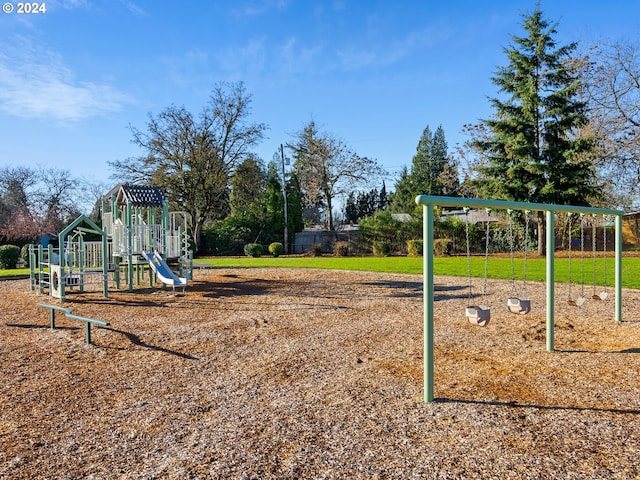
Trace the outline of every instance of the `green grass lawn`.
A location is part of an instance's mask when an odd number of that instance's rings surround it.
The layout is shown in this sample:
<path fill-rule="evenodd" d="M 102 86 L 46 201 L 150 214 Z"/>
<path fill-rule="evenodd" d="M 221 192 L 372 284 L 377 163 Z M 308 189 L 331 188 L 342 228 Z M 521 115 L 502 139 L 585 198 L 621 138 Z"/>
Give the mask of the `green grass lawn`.
<path fill-rule="evenodd" d="M 222 268 L 278 267 L 295 268 L 312 268 L 418 274 L 422 274 L 422 258 L 406 257 L 291 257 L 283 256 L 278 258 L 268 257 L 253 258 L 247 257 L 217 257 L 196 259 L 196 263 L 205 264 Z M 467 276 L 467 257 L 436 257 L 434 261 L 434 275 Z M 625 288 L 640 289 L 640 257 L 623 257 L 622 283 Z M 511 262 L 509 258 L 501 257 L 490 257 L 488 264 L 488 276 L 492 278 L 511 279 Z M 534 257 L 527 260 L 527 279 L 533 281 L 544 281 L 546 274 L 546 263 L 544 258 Z M 556 282 L 568 282 L 569 262 L 567 258 L 557 258 L 555 264 Z M 484 257 L 471 257 L 472 277 L 482 277 L 484 273 Z M 578 284 L 582 282 L 582 268 L 580 259 L 574 257 L 571 264 L 573 282 Z M 584 280 L 587 285 L 593 284 L 593 258 L 587 258 L 584 263 Z M 614 261 L 612 257 L 607 259 L 607 284 L 613 287 L 614 277 Z M 601 285 L 603 281 L 603 258 L 598 258 L 596 264 L 596 284 Z M 0 270 L 0 276 L 29 275 L 29 269 L 17 269 L 15 270 Z M 521 281 L 523 273 L 523 259 L 515 259 L 515 278 Z"/>
<path fill-rule="evenodd" d="M 27 268 L 22 268 L 20 269 L 0 269 L 0 278 L 5 277 L 20 276 L 25 275 L 29 276 L 30 270 Z"/>
<path fill-rule="evenodd" d="M 281 257 L 277 258 L 267 257 L 254 258 L 244 257 L 215 257 L 196 260 L 196 263 L 205 263 L 215 267 L 243 268 L 256 267 L 273 267 L 314 268 L 382 272 L 416 274 L 422 274 L 422 258 L 408 257 Z M 467 276 L 467 257 L 436 257 L 434 261 L 434 275 Z M 623 258 L 623 287 L 640 289 L 640 276 L 636 275 L 640 268 L 640 258 L 636 257 Z M 488 276 L 492 278 L 511 279 L 511 262 L 509 258 L 499 257 L 490 257 L 488 264 Z M 527 279 L 533 281 L 544 281 L 546 276 L 546 262 L 544 258 L 535 257 L 527 259 Z M 556 282 L 568 282 L 569 262 L 567 258 L 557 258 L 555 262 Z M 472 276 L 481 278 L 484 274 L 484 257 L 471 257 Z M 571 264 L 573 283 L 582 283 L 582 268 L 580 259 L 574 257 Z M 584 282 L 590 286 L 593 282 L 593 258 L 587 258 L 584 263 Z M 607 284 L 612 287 L 614 280 L 614 258 L 607 258 Z M 602 284 L 604 275 L 602 258 L 598 258 L 596 264 L 596 284 Z M 522 279 L 523 271 L 523 259 L 515 259 L 515 271 L 516 279 Z"/>

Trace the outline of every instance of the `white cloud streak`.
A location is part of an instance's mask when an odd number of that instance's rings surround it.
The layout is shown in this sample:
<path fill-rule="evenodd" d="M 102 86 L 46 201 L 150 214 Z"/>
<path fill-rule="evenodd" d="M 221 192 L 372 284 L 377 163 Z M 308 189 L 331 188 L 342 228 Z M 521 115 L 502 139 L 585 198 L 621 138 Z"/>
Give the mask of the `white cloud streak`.
<path fill-rule="evenodd" d="M 371 67 L 391 65 L 414 54 L 418 51 L 423 51 L 446 43 L 453 33 L 448 28 L 436 27 L 407 33 L 404 37 L 395 40 L 389 41 L 385 44 L 378 44 L 375 48 L 369 47 L 352 47 L 339 50 L 337 55 L 343 67 L 347 70 L 354 70 Z"/>
<path fill-rule="evenodd" d="M 5 50 L 5 54 L 0 54 L 0 110 L 8 114 L 22 118 L 45 119 L 64 122 L 69 121 L 73 122 L 118 111 L 122 108 L 123 104 L 129 101 L 126 95 L 109 85 L 88 81 L 80 81 L 75 78 L 73 72 L 66 66 L 55 52 L 34 48 L 26 38 L 16 38 L 19 48 Z"/>
<path fill-rule="evenodd" d="M 243 15 L 252 17 L 265 15 L 273 11 L 282 11 L 288 8 L 290 1 L 288 0 L 258 0 L 249 2 L 246 4 L 239 7 L 238 11 Z"/>

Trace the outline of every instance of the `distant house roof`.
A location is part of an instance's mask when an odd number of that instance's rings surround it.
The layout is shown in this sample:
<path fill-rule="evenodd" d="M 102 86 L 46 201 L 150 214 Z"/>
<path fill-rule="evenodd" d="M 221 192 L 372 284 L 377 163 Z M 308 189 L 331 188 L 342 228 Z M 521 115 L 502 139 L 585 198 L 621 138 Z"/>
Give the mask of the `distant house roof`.
<path fill-rule="evenodd" d="M 449 211 L 442 214 L 441 218 L 453 217 L 457 217 L 463 221 L 466 221 L 471 224 L 485 223 L 489 222 L 492 223 L 498 222 L 503 215 L 497 215 L 495 214 L 491 215 L 484 210 L 478 209 L 472 209 L 465 214 L 464 210 Z"/>
<path fill-rule="evenodd" d="M 120 204 L 126 204 L 138 207 L 163 207 L 164 197 L 161 187 L 153 186 L 148 186 L 129 184 L 122 184 L 117 186 L 116 201 Z M 111 191 L 114 192 L 115 188 Z"/>

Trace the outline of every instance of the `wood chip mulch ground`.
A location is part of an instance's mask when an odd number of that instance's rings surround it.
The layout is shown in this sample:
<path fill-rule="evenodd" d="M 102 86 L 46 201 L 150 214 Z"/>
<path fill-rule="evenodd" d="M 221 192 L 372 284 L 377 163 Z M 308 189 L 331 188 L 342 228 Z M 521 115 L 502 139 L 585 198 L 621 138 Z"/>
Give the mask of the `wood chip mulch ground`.
<path fill-rule="evenodd" d="M 436 278 L 435 363 L 435 403 L 423 404 L 423 329 L 421 276 L 374 273 L 286 269 L 216 269 L 197 273 L 185 296 L 173 296 L 171 291 L 141 286 L 130 292 L 69 294 L 67 305 L 75 314 L 111 322 L 108 328 L 92 328 L 93 345 L 84 343 L 84 325 L 59 314 L 56 329 L 49 329 L 48 312 L 35 303 L 58 301 L 29 291 L 27 280 L 0 281 L 0 479 L 511 479 L 617 479 L 640 478 L 640 291 L 623 291 L 623 323 L 614 322 L 614 302 L 589 300 L 580 308 L 568 305 L 566 286 L 557 286 L 555 352 L 545 351 L 544 284 L 528 286 L 533 307 L 529 315 L 513 315 L 506 308 L 511 282 L 492 281 L 484 299 L 492 308 L 492 319 L 486 328 L 469 325 L 464 315 L 468 299 L 464 278 Z"/>

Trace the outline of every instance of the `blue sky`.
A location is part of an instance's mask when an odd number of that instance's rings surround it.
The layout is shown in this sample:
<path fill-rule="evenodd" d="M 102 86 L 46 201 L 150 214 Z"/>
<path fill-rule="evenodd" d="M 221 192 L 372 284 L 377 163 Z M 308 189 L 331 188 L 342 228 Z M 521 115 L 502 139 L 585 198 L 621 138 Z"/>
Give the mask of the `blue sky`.
<path fill-rule="evenodd" d="M 311 119 L 362 154 L 376 159 L 389 173 L 387 184 L 389 190 L 402 166 L 409 165 L 424 127 L 443 125 L 450 149 L 463 140 L 461 126 L 491 116 L 487 97 L 497 95 L 490 78 L 497 67 L 506 63 L 503 51 L 513 34 L 521 34 L 521 15 L 533 11 L 536 0 L 493 1 L 263 0 L 174 1 L 156 0 L 48 0 L 45 13 L 24 14 L 14 12 L 0 14 L 0 165 L 50 166 L 69 170 L 74 176 L 111 184 L 109 162 L 142 154 L 132 142 L 128 124 L 144 130 L 149 113 L 157 114 L 172 103 L 198 114 L 218 81 L 243 81 L 252 98 L 252 120 L 269 125 L 268 136 L 255 152 L 268 162 L 281 143 L 285 143 Z M 547 19 L 558 22 L 559 43 L 577 41 L 586 46 L 604 39 L 640 40 L 640 5 L 638 1 L 543 0 L 541 5 Z"/>

